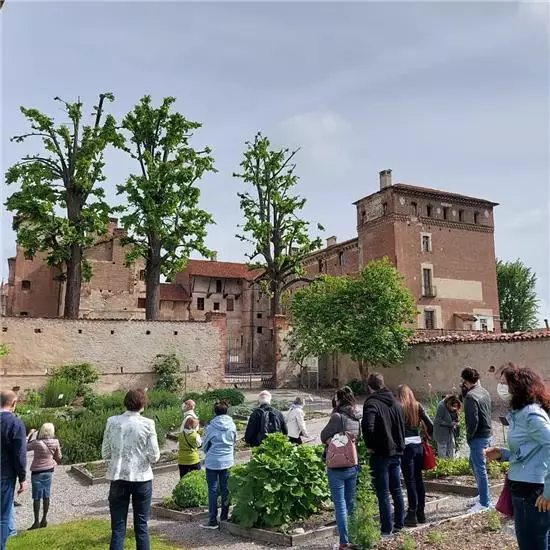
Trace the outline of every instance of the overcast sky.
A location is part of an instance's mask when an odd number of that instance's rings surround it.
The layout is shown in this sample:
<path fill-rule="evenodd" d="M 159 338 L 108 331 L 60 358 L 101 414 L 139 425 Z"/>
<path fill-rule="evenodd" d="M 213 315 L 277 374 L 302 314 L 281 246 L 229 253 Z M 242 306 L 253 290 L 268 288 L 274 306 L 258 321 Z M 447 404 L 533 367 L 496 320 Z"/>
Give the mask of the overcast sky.
<path fill-rule="evenodd" d="M 302 147 L 298 157 L 299 191 L 308 198 L 306 216 L 342 240 L 356 236 L 354 201 L 378 189 L 378 170 L 392 168 L 395 180 L 478 196 L 500 203 L 496 210 L 496 253 L 501 259 L 521 259 L 538 272 L 542 317 L 550 317 L 549 202 L 549 70 L 548 3 L 447 2 L 281 3 L 39 2 L 7 1 L 0 15 L 2 30 L 2 141 L 3 171 L 23 154 L 36 151 L 32 146 L 10 143 L 8 138 L 27 129 L 17 107 L 33 106 L 55 115 L 60 109 L 51 99 L 57 94 L 70 101 L 80 96 L 88 107 L 101 91 L 112 91 L 117 99 L 110 109 L 119 118 L 146 93 L 158 101 L 167 94 L 177 97 L 177 108 L 188 118 L 205 124 L 195 137 L 196 146 L 211 145 L 219 172 L 204 179 L 202 186 L 202 206 L 212 212 L 217 222 L 209 231 L 208 244 L 224 260 L 242 261 L 246 246 L 233 237 L 241 217 L 236 196 L 242 183 L 230 176 L 238 167 L 245 142 L 261 129 L 274 143 Z M 115 202 L 114 186 L 125 179 L 131 166 L 120 153 L 110 153 L 106 170 L 108 196 Z M 10 215 L 2 214 L 2 277 L 7 275 L 6 257 L 15 253 Z"/>

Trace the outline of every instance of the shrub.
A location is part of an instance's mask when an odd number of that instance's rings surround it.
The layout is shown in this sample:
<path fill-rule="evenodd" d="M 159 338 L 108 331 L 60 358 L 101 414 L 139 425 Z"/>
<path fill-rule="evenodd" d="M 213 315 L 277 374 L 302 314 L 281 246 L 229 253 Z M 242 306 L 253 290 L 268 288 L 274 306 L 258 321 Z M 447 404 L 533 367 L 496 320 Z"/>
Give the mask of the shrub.
<path fill-rule="evenodd" d="M 429 531 L 427 535 L 427 540 L 429 544 L 433 545 L 437 545 L 443 542 L 444 538 L 444 536 L 442 532 L 438 531 Z"/>
<path fill-rule="evenodd" d="M 455 476 L 473 475 L 473 474 L 468 458 L 457 458 L 453 459 L 437 457 L 436 462 L 436 469 L 425 471 L 425 478 L 429 479 L 450 477 Z M 501 478 L 508 469 L 508 463 L 492 462 L 487 462 L 487 468 L 488 474 L 490 478 L 495 479 Z"/>
<path fill-rule="evenodd" d="M 498 511 L 493 508 L 488 511 L 487 515 L 488 527 L 489 531 L 494 532 L 500 532 L 502 528 L 502 522 Z"/>
<path fill-rule="evenodd" d="M 71 404 L 77 396 L 78 386 L 76 383 L 62 378 L 50 378 L 46 384 L 43 391 L 43 407 L 60 407 Z"/>
<path fill-rule="evenodd" d="M 110 394 L 100 394 L 90 393 L 84 397 L 84 407 L 85 407 L 92 411 L 110 410 L 117 409 L 121 412 L 125 410 L 124 403 L 124 399 L 126 392 L 122 391 L 118 391 Z"/>
<path fill-rule="evenodd" d="M 172 431 L 180 426 L 182 421 L 182 416 L 181 409 L 180 406 L 170 407 L 158 409 L 149 408 L 144 411 L 143 415 L 156 421 L 157 431 L 159 431 L 159 427 L 166 432 Z"/>
<path fill-rule="evenodd" d="M 184 508 L 203 507 L 208 505 L 208 489 L 205 470 L 200 470 L 196 471 L 192 471 L 185 475 L 177 484 L 172 493 L 173 500 L 177 506 Z"/>
<path fill-rule="evenodd" d="M 148 401 L 149 401 L 148 408 L 157 409 L 162 408 L 177 407 L 181 408 L 181 400 L 179 396 L 166 390 L 152 390 L 147 393 Z"/>
<path fill-rule="evenodd" d="M 213 419 L 215 415 L 214 409 L 215 401 L 197 401 L 195 411 L 200 421 L 201 425 L 207 425 Z"/>
<path fill-rule="evenodd" d="M 293 522 L 307 518 L 318 511 L 330 496 L 324 464 L 321 459 L 323 446 L 293 446 L 283 434 L 269 434 L 260 447 L 253 450 L 251 459 L 248 463 L 234 466 L 229 482 L 232 499 L 235 503 L 232 519 L 246 528 L 264 526 L 285 528 Z"/>
<path fill-rule="evenodd" d="M 155 389 L 158 390 L 165 390 L 171 392 L 178 392 L 184 379 L 179 375 L 181 371 L 181 364 L 174 352 L 169 354 L 160 354 L 156 356 L 153 368 L 156 376 Z"/>
<path fill-rule="evenodd" d="M 358 480 L 356 502 L 356 508 L 349 524 L 350 539 L 354 545 L 365 549 L 369 549 L 374 547 L 380 538 L 380 525 L 378 519 L 378 508 L 377 499 L 372 487 L 371 475 L 368 466 L 363 466 L 359 475 Z"/>
<path fill-rule="evenodd" d="M 354 394 L 355 395 L 362 395 L 364 392 L 364 388 L 363 383 L 361 380 L 357 379 L 351 379 L 351 380 L 347 382 L 346 386 L 350 387 Z"/>
<path fill-rule="evenodd" d="M 54 375 L 54 379 L 61 379 L 71 381 L 77 385 L 77 396 L 83 396 L 91 391 L 89 385 L 95 383 L 99 378 L 99 372 L 90 363 L 81 363 L 79 364 L 71 364 L 62 366 L 56 369 Z"/>
<path fill-rule="evenodd" d="M 238 390 L 233 388 L 221 388 L 219 389 L 209 390 L 202 392 L 187 392 L 183 399 L 184 401 L 190 399 L 194 400 L 195 402 L 204 401 L 212 401 L 223 400 L 227 401 L 229 405 L 234 406 L 243 404 L 245 400 L 244 394 Z"/>
<path fill-rule="evenodd" d="M 243 405 L 238 405 L 230 407 L 228 414 L 232 416 L 249 417 L 252 411 L 252 407 L 242 404 Z"/>
<path fill-rule="evenodd" d="M 413 537 L 410 535 L 405 535 L 403 538 L 401 546 L 401 550 L 416 550 L 417 546 L 415 541 Z"/>

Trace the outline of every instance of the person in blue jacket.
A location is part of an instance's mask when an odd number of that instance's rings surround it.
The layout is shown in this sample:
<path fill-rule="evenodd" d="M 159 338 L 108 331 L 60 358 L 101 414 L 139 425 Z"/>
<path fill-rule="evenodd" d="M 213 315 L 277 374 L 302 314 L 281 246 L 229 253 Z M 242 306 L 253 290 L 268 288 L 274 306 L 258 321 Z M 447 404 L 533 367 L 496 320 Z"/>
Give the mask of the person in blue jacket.
<path fill-rule="evenodd" d="M 234 464 L 234 453 L 236 438 L 236 427 L 233 420 L 227 413 L 229 407 L 227 401 L 221 401 L 215 404 L 215 417 L 206 428 L 202 447 L 205 457 L 206 476 L 208 487 L 209 513 L 209 522 L 200 526 L 209 529 L 219 529 L 217 504 L 218 492 L 218 485 L 221 493 L 221 507 L 220 520 L 225 522 L 228 518 L 229 508 L 229 490 L 228 486 L 229 476 L 229 470 Z"/>
<path fill-rule="evenodd" d="M 509 449 L 493 447 L 486 449 L 487 460 L 509 461 L 508 484 L 512 499 L 516 536 L 520 550 L 548 550 L 550 527 L 550 417 L 550 391 L 540 376 L 529 368 L 521 368 L 509 363 L 502 370 L 501 381 L 496 388 L 500 397 L 509 403 L 510 409 L 508 414 L 509 428 L 508 441 Z"/>

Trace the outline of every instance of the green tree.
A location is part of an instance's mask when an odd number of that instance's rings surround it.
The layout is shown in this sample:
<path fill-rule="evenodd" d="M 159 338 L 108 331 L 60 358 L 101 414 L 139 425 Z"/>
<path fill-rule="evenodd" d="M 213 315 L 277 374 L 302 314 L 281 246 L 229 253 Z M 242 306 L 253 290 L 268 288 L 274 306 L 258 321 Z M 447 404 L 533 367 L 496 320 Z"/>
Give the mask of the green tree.
<path fill-rule="evenodd" d="M 63 112 L 69 122 L 56 125 L 53 118 L 36 109 L 21 107 L 21 111 L 30 124 L 31 132 L 16 136 L 12 140 L 20 143 L 35 137 L 40 138 L 44 151 L 40 154 L 27 155 L 9 169 L 6 175 L 7 184 L 20 184 L 20 190 L 12 194 L 6 201 L 7 209 L 15 213 L 13 227 L 17 234 L 17 241 L 25 250 L 26 257 L 32 258 L 39 252 L 45 253 L 47 264 L 67 269 L 63 276 L 66 282 L 64 317 L 77 318 L 79 314 L 81 284 L 83 279 L 88 280 L 91 276 L 91 269 L 83 254 L 85 247 L 89 246 L 106 231 L 111 207 L 104 201 L 105 191 L 99 184 L 105 180 L 103 154 L 109 144 L 118 145 L 120 141 L 113 116 L 104 116 L 104 102 L 115 100 L 111 93 L 102 93 L 95 108 L 91 124 L 84 124 L 81 102 L 69 103 L 56 96 L 55 100 L 63 104 Z"/>
<path fill-rule="evenodd" d="M 145 258 L 146 298 L 146 319 L 156 319 L 158 315 L 160 280 L 161 274 L 170 279 L 183 268 L 191 252 L 197 251 L 207 258 L 213 254 L 205 245 L 206 225 L 214 223 L 212 216 L 198 207 L 200 190 L 196 185 L 205 172 L 215 172 L 213 158 L 208 147 L 200 151 L 195 150 L 189 143 L 194 131 L 203 125 L 188 120 L 181 114 L 170 110 L 176 98 L 166 97 L 158 109 L 152 105 L 150 96 L 144 96 L 131 112 L 124 117 L 122 127 L 129 136 L 130 145 L 123 148 L 139 165 L 139 173 L 130 175 L 125 184 L 118 186 L 118 194 L 125 194 L 127 205 L 121 223 L 128 232 L 122 243 L 131 245 L 127 254 L 127 263 L 132 264 L 140 257 Z"/>
<path fill-rule="evenodd" d="M 497 279 L 500 307 L 500 315 L 503 331 L 510 332 L 533 330 L 537 325 L 537 318 L 539 302 L 536 291 L 537 275 L 519 260 L 505 262 L 497 259 Z"/>
<path fill-rule="evenodd" d="M 401 361 L 405 354 L 409 338 L 413 331 L 410 326 L 416 316 L 416 309 L 412 295 L 406 287 L 401 276 L 388 259 L 371 262 L 361 271 L 359 278 L 323 276 L 308 286 L 295 291 L 291 307 L 294 337 L 301 343 L 301 354 L 317 356 L 336 351 L 351 356 L 358 364 L 362 381 L 366 380 L 369 365 L 387 365 Z"/>

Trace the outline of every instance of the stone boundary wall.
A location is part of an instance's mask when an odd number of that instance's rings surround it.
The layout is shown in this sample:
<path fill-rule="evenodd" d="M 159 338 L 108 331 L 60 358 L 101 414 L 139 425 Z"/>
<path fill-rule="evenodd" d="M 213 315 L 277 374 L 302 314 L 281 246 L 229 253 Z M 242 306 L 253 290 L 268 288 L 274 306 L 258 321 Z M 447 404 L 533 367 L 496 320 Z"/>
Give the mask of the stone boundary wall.
<path fill-rule="evenodd" d="M 102 373 L 96 389 L 105 392 L 136 387 L 152 387 L 154 383 L 152 364 L 156 355 L 174 352 L 180 358 L 185 375 L 187 391 L 205 389 L 209 384 L 213 387 L 221 387 L 224 383 L 225 364 L 227 355 L 226 316 L 222 313 L 208 313 L 205 321 L 81 320 L 74 320 L 42 318 L 6 317 L 1 318 L 1 341 L 8 346 L 9 352 L 2 360 L 0 371 L 0 388 L 19 386 L 23 389 L 36 389 L 42 386 L 55 367 L 69 363 L 89 362 Z"/>

